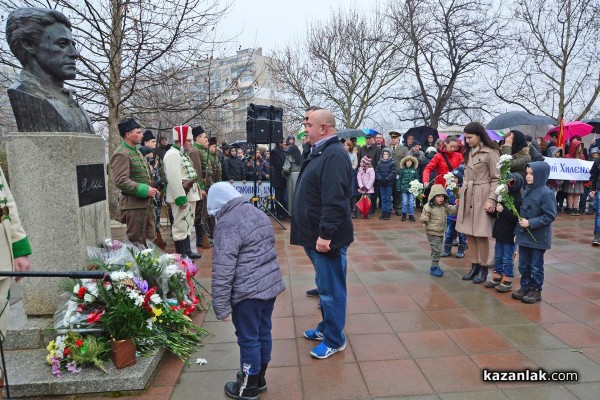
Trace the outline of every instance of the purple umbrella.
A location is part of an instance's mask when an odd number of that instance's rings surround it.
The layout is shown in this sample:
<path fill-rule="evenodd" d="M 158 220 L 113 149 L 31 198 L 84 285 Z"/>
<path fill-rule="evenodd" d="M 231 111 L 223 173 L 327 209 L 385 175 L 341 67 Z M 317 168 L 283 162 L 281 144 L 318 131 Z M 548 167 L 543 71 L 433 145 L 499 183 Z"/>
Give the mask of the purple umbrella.
<path fill-rule="evenodd" d="M 493 130 L 486 130 L 487 133 L 490 138 L 495 141 L 499 141 L 503 140 L 503 135 Z"/>

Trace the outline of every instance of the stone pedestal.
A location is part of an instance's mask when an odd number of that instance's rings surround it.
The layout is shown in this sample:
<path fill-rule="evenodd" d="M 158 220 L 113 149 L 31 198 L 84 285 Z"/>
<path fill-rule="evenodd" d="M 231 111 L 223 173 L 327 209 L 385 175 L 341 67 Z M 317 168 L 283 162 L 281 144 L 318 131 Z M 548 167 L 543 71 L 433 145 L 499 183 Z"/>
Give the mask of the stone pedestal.
<path fill-rule="evenodd" d="M 84 133 L 35 132 L 29 133 L 20 132 L 8 135 L 6 141 L 11 190 L 15 198 L 23 225 L 30 239 L 33 253 L 31 271 L 66 271 L 81 270 L 86 264 L 88 246 L 97 246 L 110 235 L 107 195 L 105 143 L 101 137 Z M 27 315 L 52 315 L 60 303 L 59 296 L 64 278 L 25 278 L 23 292 L 24 310 Z"/>

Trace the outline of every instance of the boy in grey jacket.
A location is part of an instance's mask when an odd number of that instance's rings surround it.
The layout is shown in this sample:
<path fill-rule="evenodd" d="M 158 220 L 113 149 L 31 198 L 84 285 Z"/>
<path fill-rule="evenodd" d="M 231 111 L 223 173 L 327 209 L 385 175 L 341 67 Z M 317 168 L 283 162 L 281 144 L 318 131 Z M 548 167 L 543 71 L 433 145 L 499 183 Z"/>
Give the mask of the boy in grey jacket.
<path fill-rule="evenodd" d="M 544 279 L 544 252 L 551 247 L 551 239 L 552 235 L 551 224 L 555 220 L 557 212 L 557 203 L 553 192 L 546 185 L 550 172 L 550 166 L 544 161 L 528 163 L 526 170 L 526 189 L 522 196 L 522 203 L 520 211 L 521 218 L 515 231 L 515 242 L 519 247 L 519 270 L 521 274 L 521 288 L 512 294 L 512 298 L 531 304 L 541 300 L 541 292 Z"/>
<path fill-rule="evenodd" d="M 272 323 L 271 319 L 276 296 L 285 290 L 274 246 L 275 242 L 274 233 L 270 221 L 266 215 L 247 200 L 228 182 L 220 182 L 212 185 L 208 193 L 207 202 L 208 214 L 216 217 L 212 264 L 212 287 L 213 307 L 216 317 L 220 320 L 225 320 L 231 313 L 240 349 L 240 360 L 241 370 L 237 375 L 237 382 L 228 382 L 225 386 L 225 393 L 229 398 L 246 400 L 258 399 L 259 393 L 266 390 L 265 372 L 271 358 L 272 342 L 271 331 Z"/>

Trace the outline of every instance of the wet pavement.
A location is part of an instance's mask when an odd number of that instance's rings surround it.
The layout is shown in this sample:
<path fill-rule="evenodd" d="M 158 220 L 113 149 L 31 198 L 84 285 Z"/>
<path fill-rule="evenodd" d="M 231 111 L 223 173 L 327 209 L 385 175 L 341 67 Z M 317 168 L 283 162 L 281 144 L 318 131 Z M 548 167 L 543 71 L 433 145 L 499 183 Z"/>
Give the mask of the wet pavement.
<path fill-rule="evenodd" d="M 512 298 L 508 294 L 460 280 L 470 266 L 468 259 L 444 258 L 440 263 L 445 275 L 438 279 L 429 275 L 430 251 L 423 229 L 418 222 L 402 222 L 395 215 L 388 221 L 355 219 L 355 242 L 348 250 L 348 299 L 346 332 L 348 340 L 346 350 L 325 360 L 313 360 L 308 353 L 315 344 L 303 338 L 302 331 L 315 327 L 320 318 L 316 299 L 306 297 L 305 291 L 314 287 L 313 267 L 302 249 L 289 244 L 289 229 L 284 231 L 275 224 L 276 246 L 287 290 L 277 298 L 273 320 L 273 352 L 267 375 L 268 391 L 260 395 L 261 400 L 406 399 L 597 399 L 600 387 L 600 248 L 591 247 L 593 216 L 572 217 L 561 213 L 554 225 L 553 248 L 545 254 L 545 280 L 542 302 L 530 306 Z M 239 365 L 239 354 L 232 323 L 217 321 L 212 312 L 197 315 L 196 320 L 212 333 L 201 350 L 192 356 L 189 368 L 170 355 L 164 359 L 147 391 L 128 398 L 188 400 L 224 400 L 223 385 L 234 378 Z M 483 382 L 483 368 L 494 370 L 576 371 L 578 382 Z M 210 283 L 210 250 L 204 250 L 198 277 L 208 287 Z M 205 358 L 209 363 L 201 366 L 194 363 L 197 358 Z M 124 234 L 122 229 L 114 229 L 114 237 Z"/>

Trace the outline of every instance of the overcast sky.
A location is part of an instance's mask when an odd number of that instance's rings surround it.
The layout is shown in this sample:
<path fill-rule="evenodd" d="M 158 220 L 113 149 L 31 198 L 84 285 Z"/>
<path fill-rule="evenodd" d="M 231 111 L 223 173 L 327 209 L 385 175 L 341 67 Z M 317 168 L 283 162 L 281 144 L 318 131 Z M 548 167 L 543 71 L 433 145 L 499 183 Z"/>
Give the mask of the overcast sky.
<path fill-rule="evenodd" d="M 229 38 L 239 34 L 236 40 L 235 48 L 241 47 L 243 48 L 262 47 L 265 55 L 295 38 L 301 37 L 304 28 L 311 20 L 324 19 L 330 15 L 332 9 L 336 10 L 340 8 L 347 9 L 353 6 L 360 9 L 373 9 L 379 0 L 363 0 L 359 2 L 354 0 L 298 0 L 292 1 L 270 0 L 235 0 L 231 11 L 218 25 L 216 30 Z"/>

